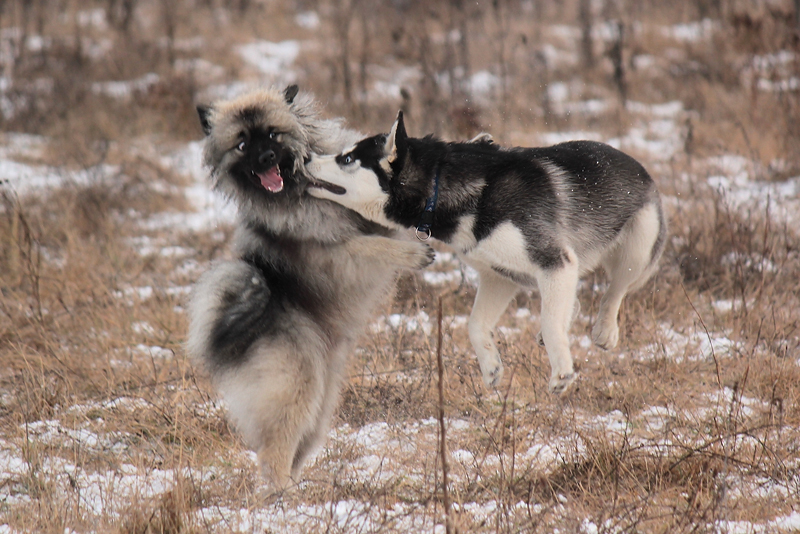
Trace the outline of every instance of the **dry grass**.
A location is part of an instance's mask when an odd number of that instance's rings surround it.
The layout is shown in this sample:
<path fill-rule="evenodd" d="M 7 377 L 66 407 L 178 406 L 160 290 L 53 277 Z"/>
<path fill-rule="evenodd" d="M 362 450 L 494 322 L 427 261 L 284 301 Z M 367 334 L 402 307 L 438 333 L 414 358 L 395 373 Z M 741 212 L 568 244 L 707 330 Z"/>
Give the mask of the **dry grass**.
<path fill-rule="evenodd" d="M 621 349 L 607 353 L 583 343 L 597 312 L 603 274 L 588 278 L 579 291 L 582 311 L 573 329 L 573 350 L 582 375 L 575 390 L 563 400 L 547 394 L 547 356 L 537 344 L 538 295 L 520 294 L 504 315 L 498 335 L 507 371 L 498 392 L 485 390 L 463 324 L 476 289 L 454 277 L 433 285 L 419 273 L 402 276 L 394 302 L 385 305 L 359 346 L 329 442 L 298 487 L 278 496 L 266 492 L 203 373 L 192 368 L 184 354 L 186 292 L 208 262 L 228 254 L 229 227 L 201 231 L 141 225 L 153 215 L 191 211 L 182 189 L 188 184 L 161 157 L 200 135 L 192 107 L 219 83 L 258 78 L 231 48 L 252 39 L 309 39 L 294 68 L 300 83 L 317 93 L 330 115 L 342 114 L 364 132 L 386 129 L 399 106 L 408 106 L 412 132 L 464 137 L 483 127 L 511 142 L 534 143 L 540 134 L 586 130 L 608 140 L 661 123 L 620 102 L 606 40 L 595 39 L 595 67 L 547 58 L 548 47 L 570 50 L 559 25 L 577 28 L 578 2 L 504 2 L 459 8 L 458 2 L 409 3 L 405 11 L 366 9 L 356 0 L 336 10 L 325 0 L 305 5 L 320 12 L 322 23 L 316 31 L 294 26 L 294 2 L 246 2 L 224 9 L 211 2 L 135 2 L 134 22 L 125 27 L 123 2 L 113 2 L 117 15 L 107 26 L 80 26 L 74 12 L 63 20 L 50 13 L 56 1 L 12 2 L 0 11 L 0 26 L 51 38 L 51 47 L 4 59 L 15 84 L 3 94 L 17 104 L 16 113 L 3 118 L 4 130 L 44 135 L 45 150 L 16 160 L 90 177 L 20 198 L 0 187 L 0 467 L 0 532 L 91 532 L 154 533 L 249 531 L 263 523 L 292 530 L 344 532 L 431 530 L 445 522 L 437 435 L 436 302 L 442 297 L 445 412 L 454 528 L 461 532 L 697 532 L 733 529 L 737 520 L 780 532 L 776 519 L 798 511 L 800 400 L 800 237 L 780 216 L 780 200 L 740 210 L 708 183 L 719 171 L 711 157 L 733 154 L 746 157 L 752 178 L 780 184 L 800 171 L 797 92 L 758 91 L 758 79 L 780 80 L 799 73 L 797 34 L 781 14 L 740 11 L 715 13 L 711 1 L 666 8 L 655 2 L 597 14 L 598 19 L 621 20 L 632 28 L 624 45 L 627 98 L 636 103 L 682 102 L 678 150 L 666 159 L 633 145 L 666 194 L 672 235 L 657 277 L 623 304 Z M 659 28 L 702 16 L 712 17 L 719 28 L 712 39 L 692 43 L 667 36 Z M 140 78 L 153 71 L 159 80 L 124 99 L 93 93 L 92 83 Z M 409 98 L 365 92 L 388 71 L 418 65 L 419 77 L 400 82 Z M 485 69 L 513 80 L 487 97 L 466 101 L 468 76 Z M 551 89 L 559 81 L 570 89 L 569 102 L 593 99 L 607 103 L 600 113 L 564 112 Z M 753 54 L 772 54 L 794 49 L 793 63 L 752 70 Z M 224 67 L 215 80 L 179 66 L 197 56 Z M 94 60 L 78 44 L 80 35 L 111 42 L 107 53 Z M 428 271 L 454 274 L 459 265 L 444 257 Z M 205 37 L 201 47 L 187 45 L 197 34 Z"/>

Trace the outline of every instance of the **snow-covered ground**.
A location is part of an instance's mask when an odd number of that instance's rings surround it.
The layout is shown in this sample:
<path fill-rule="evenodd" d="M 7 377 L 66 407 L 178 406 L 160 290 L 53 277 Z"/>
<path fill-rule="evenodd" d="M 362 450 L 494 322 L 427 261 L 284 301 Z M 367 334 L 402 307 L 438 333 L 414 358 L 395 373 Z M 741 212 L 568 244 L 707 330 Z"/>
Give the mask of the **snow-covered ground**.
<path fill-rule="evenodd" d="M 672 404 L 642 407 L 626 415 L 618 410 L 595 416 L 568 405 L 562 406 L 564 423 L 561 433 L 531 431 L 513 459 L 506 454 L 489 455 L 475 447 L 473 420 L 453 416 L 447 420 L 452 482 L 466 486 L 513 463 L 518 472 L 551 473 L 567 462 L 581 462 L 595 444 L 587 441 L 602 435 L 607 442 L 661 458 L 705 445 L 702 427 L 734 417 L 739 425 L 753 425 L 771 411 L 768 403 L 723 387 L 696 400 L 692 413 Z M 155 499 L 171 491 L 178 480 L 190 479 L 200 486 L 232 477 L 236 469 L 255 470 L 254 455 L 234 449 L 214 467 L 174 469 L 144 468 L 124 462 L 112 467 L 88 469 L 57 455 L 32 464 L 26 442 L 0 437 L 0 513 L 29 504 L 32 498 L 20 486 L 31 475 L 71 496 L 85 516 L 117 517 L 135 500 Z M 313 477 L 294 490 L 301 494 L 319 473 L 328 472 L 371 486 L 423 490 L 436 480 L 438 422 L 432 418 L 391 423 L 374 421 L 358 428 L 344 425 L 331 429 L 326 445 L 309 469 Z M 399 500 L 383 505 L 348 499 L 297 505 L 278 499 L 263 507 L 232 508 L 216 504 L 193 511 L 196 523 L 215 531 L 317 531 L 331 525 L 343 531 L 370 532 L 385 528 L 407 532 L 444 532 L 440 517 L 432 506 Z M 154 232 L 210 232 L 235 220 L 234 209 L 211 190 L 201 160 L 202 142 L 194 142 L 160 155 L 159 162 L 187 179 L 182 191 L 191 210 L 156 214 L 138 222 L 142 234 L 128 241 L 141 254 L 178 258 L 191 256 L 192 250 L 150 235 Z M 770 215 L 777 224 L 797 228 L 800 223 L 800 176 L 777 182 L 756 178 L 765 174 L 758 164 L 738 154 L 725 154 L 699 162 L 697 175 L 685 178 L 719 193 L 729 209 Z M 107 427 L 107 420 L 142 407 L 143 399 L 123 397 L 87 405 L 60 407 L 52 419 L 31 422 L 17 430 L 31 442 L 60 449 L 125 456 L 134 441 L 133 436 Z M 626 103 L 633 120 L 627 132 L 612 138 L 591 130 L 540 134 L 539 143 L 547 144 L 580 137 L 605 141 L 642 159 L 655 175 L 683 150 L 687 112 L 679 100 L 658 104 Z M 17 195 L 43 195 L 67 183 L 86 185 L 114 179 L 121 169 L 107 165 L 76 171 L 35 163 L 48 139 L 7 132 L 0 137 L 0 187 Z M 708 528 L 726 533 L 790 532 L 800 530 L 800 452 L 786 468 L 791 475 L 779 480 L 722 473 L 716 480 L 729 488 L 722 510 L 734 508 L 739 499 L 796 500 L 791 512 L 760 523 L 720 519 Z M 663 358 L 676 364 L 734 358 L 741 348 L 723 331 L 686 330 L 659 323 L 653 344 L 619 352 L 619 359 L 645 362 Z M 259 41 L 239 46 L 236 51 L 262 82 L 285 83 L 294 81 L 292 66 L 304 44 L 297 41 Z M 567 81 L 553 81 L 548 90 L 555 114 L 603 115 L 613 104 L 599 99 L 580 99 Z M 429 336 L 436 331 L 435 321 L 423 311 L 413 315 L 394 313 L 376 317 L 368 329 L 373 335 L 394 336 L 400 331 Z M 463 268 L 452 254 L 443 253 L 420 278 L 432 289 L 476 283 L 475 273 Z M 395 70 L 373 67 L 375 97 L 394 97 L 401 87 L 421 74 L 413 68 Z M 123 100 L 157 82 L 157 75 L 147 75 L 134 81 L 94 83 L 92 91 Z M 190 290 L 189 286 L 160 287 L 124 287 L 113 296 L 130 306 L 163 293 L 181 298 Z M 561 495 L 559 505 L 520 503 L 502 512 L 509 516 L 566 518 L 568 499 Z M 664 28 L 663 35 L 682 42 L 707 39 L 717 28 L 710 20 Z M 464 501 L 455 504 L 455 512 L 477 523 L 495 517 L 501 504 L 496 500 Z M 537 312 L 522 307 L 514 313 L 514 326 L 503 326 L 502 335 L 512 341 L 539 320 Z M 499 82 L 496 74 L 478 70 L 469 81 L 477 96 L 491 94 Z M 155 359 L 173 359 L 174 353 L 157 345 L 136 344 L 128 350 Z M 755 58 L 750 69 L 752 77 L 791 59 L 780 55 Z M 466 316 L 456 314 L 442 321 L 453 337 L 466 338 Z M 734 435 L 724 446 L 759 449 L 763 435 Z M 615 531 L 613 524 L 586 517 L 580 525 L 583 532 Z M 296 24 L 309 30 L 320 26 L 319 17 L 313 11 L 298 14 Z M 572 45 L 579 35 L 575 28 L 561 26 L 550 30 Z M 721 315 L 739 304 L 730 300 L 714 300 L 708 308 Z M 247 89 L 249 85 L 233 84 L 215 87 L 216 94 L 229 95 Z M 575 333 L 574 346 L 595 355 L 587 335 Z M 774 83 L 793 84 L 795 79 L 773 82 L 758 78 L 760 90 L 787 90 Z M 204 267 L 188 261 L 181 266 L 182 274 L 194 276 Z M 574 61 L 568 48 L 548 52 L 561 62 Z M 149 332 L 155 328 L 143 320 L 131 326 L 136 331 Z M 220 413 L 221 405 L 209 404 L 208 412 Z M 0 534 L 17 532 L 0 523 Z M 581 316 L 576 324 L 587 325 L 591 318 Z M 85 24 L 94 24 L 95 17 L 88 13 Z M 762 261 L 761 269 L 774 268 Z M 127 364 L 123 356 L 115 365 Z"/>

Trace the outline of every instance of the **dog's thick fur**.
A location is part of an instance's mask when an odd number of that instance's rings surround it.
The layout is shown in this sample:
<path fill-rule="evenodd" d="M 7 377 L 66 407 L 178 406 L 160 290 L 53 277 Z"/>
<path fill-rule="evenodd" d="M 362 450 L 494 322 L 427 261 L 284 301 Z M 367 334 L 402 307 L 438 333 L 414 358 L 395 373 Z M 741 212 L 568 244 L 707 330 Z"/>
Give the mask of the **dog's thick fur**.
<path fill-rule="evenodd" d="M 418 225 L 429 199 L 433 198 L 438 173 L 438 194 L 430 235 L 454 247 L 466 263 L 477 269 L 481 279 L 469 323 L 469 336 L 476 351 L 485 384 L 490 387 L 498 385 L 504 369 L 491 333 L 504 310 L 520 288 L 537 285 L 541 296 L 541 342 L 546 346 L 551 366 L 550 388 L 553 392 L 564 393 L 576 378 L 567 333 L 578 310 L 576 295 L 579 277 L 602 265 L 610 280 L 592 332 L 594 343 L 609 350 L 619 341 L 618 311 L 625 294 L 642 286 L 655 271 L 665 243 L 666 225 L 659 194 L 649 174 L 636 160 L 605 144 L 580 140 L 543 148 L 501 148 L 489 142 L 448 143 L 429 137 L 417 139 L 407 137 L 401 112 L 390 133 L 365 139 L 338 156 L 316 157 L 307 166 L 317 182 L 309 192 L 315 196 L 336 201 L 387 227 L 406 228 Z"/>
<path fill-rule="evenodd" d="M 216 262 L 197 282 L 189 306 L 188 354 L 209 371 L 246 443 L 257 452 L 265 478 L 277 489 L 285 488 L 298 474 L 308 456 L 325 438 L 345 373 L 346 361 L 378 301 L 388 293 L 399 269 L 425 267 L 434 257 L 429 246 L 389 238 L 389 231 L 338 205 L 308 196 L 304 162 L 313 154 L 336 153 L 360 135 L 342 128 L 340 122 L 320 119 L 312 100 L 292 86 L 283 91 L 267 89 L 198 109 L 206 140 L 203 162 L 211 169 L 212 185 L 236 203 L 239 215 L 233 246 L 237 260 Z"/>

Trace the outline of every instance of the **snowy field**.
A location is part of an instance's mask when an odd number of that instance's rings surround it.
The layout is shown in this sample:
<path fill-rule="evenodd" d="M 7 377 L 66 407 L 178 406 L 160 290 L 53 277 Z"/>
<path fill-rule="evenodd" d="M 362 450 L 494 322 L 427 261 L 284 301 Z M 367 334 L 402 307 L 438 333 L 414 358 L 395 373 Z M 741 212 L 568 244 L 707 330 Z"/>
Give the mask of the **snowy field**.
<path fill-rule="evenodd" d="M 225 257 L 235 211 L 211 190 L 201 160 L 202 140 L 116 142 L 117 157 L 84 167 L 59 165 L 49 136 L 7 131 L 0 134 L 0 187 L 5 199 L 0 215 L 10 220 L 16 209 L 56 202 L 65 190 L 113 188 L 131 176 L 128 161 L 146 162 L 156 177 L 136 185 L 165 200 L 154 209 L 115 210 L 111 222 L 125 231 L 116 237 L 127 256 L 107 260 L 129 267 L 85 301 L 109 307 L 109 316 L 73 336 L 56 327 L 78 314 L 77 282 L 45 303 L 32 291 L 22 299 L 6 277 L 0 326 L 0 379 L 0 534 L 30 532 L 445 532 L 436 408 L 435 343 L 438 327 L 444 330 L 446 417 L 451 513 L 462 531 L 608 532 L 693 531 L 740 534 L 800 531 L 800 354 L 797 310 L 778 308 L 779 319 L 795 328 L 778 329 L 773 303 L 796 303 L 797 286 L 780 285 L 797 276 L 800 178 L 788 157 L 761 158 L 719 143 L 716 153 L 687 156 L 687 125 L 704 122 L 692 104 L 670 95 L 661 101 L 619 100 L 611 91 L 588 90 L 585 79 L 550 79 L 545 92 L 552 121 L 566 128 L 504 127 L 505 142 L 543 145 L 579 138 L 603 141 L 640 158 L 662 188 L 671 223 L 671 241 L 659 276 L 623 311 L 626 334 L 618 348 L 608 353 L 591 345 L 589 334 L 604 278 L 589 276 L 581 285 L 582 311 L 572 330 L 572 350 L 582 369 L 577 391 L 564 400 L 546 394 L 547 356 L 534 342 L 539 323 L 537 292 L 517 299 L 501 320 L 498 335 L 510 377 L 496 393 L 483 390 L 465 327 L 477 277 L 441 246 L 434 264 L 422 272 L 402 277 L 397 303 L 387 302 L 370 324 L 354 359 L 339 418 L 296 487 L 274 496 L 259 482 L 254 453 L 245 450 L 225 422 L 225 411 L 201 370 L 191 369 L 183 351 L 184 305 L 193 283 L 212 258 Z M 326 23 L 324 13 L 304 10 L 287 17 L 286 39 L 234 42 L 226 50 L 242 64 L 235 80 L 212 58 L 201 57 L 207 36 L 175 40 L 184 57 L 174 64 L 214 82 L 197 89 L 202 98 L 228 97 L 265 83 L 285 84 L 305 79 L 304 58 L 323 46 L 311 36 Z M 640 77 L 668 77 L 670 57 L 714 39 L 721 23 L 707 19 L 679 24 L 634 26 L 636 33 L 666 43 L 664 55 L 633 53 L 630 59 Z M 786 93 L 797 99 L 797 52 L 785 50 L 749 56 L 740 68 L 741 82 L 764 94 Z M 426 75 L 420 65 L 389 62 L 370 64 L 366 100 L 396 105 L 400 88 L 419 83 Z M 556 73 L 579 65 L 580 27 L 560 22 L 544 28 L 542 52 Z M 751 242 L 737 241 L 713 261 L 719 282 L 696 283 L 680 251 L 695 251 L 752 222 Z M 89 92 L 115 101 L 132 102 L 158 85 L 163 75 L 153 72 L 129 80 L 92 81 Z M 502 72 L 489 65 L 474 69 L 468 80 L 474 101 L 487 107 L 502 90 Z M 39 260 L 53 279 L 77 260 L 43 238 Z M 14 80 L 0 77 L 0 108 L 7 118 L 21 105 L 6 89 Z M 106 24 L 102 9 L 78 14 L 92 35 L 102 35 Z M 597 43 L 613 41 L 615 26 L 598 24 L 593 31 Z M 59 332 L 40 345 L 25 340 L 48 325 Z M 87 39 L 86 54 L 108 54 L 109 43 Z M 24 47 L 48 47 L 47 38 L 27 34 Z M 621 113 L 626 117 L 617 130 L 604 127 L 605 118 Z M 436 319 L 436 296 L 446 303 L 441 326 Z M 763 328 L 744 330 L 760 314 Z M 760 235 L 781 234 L 775 247 Z M 450 73 L 440 72 L 437 79 L 448 88 Z M 33 519 L 41 512 L 51 519 L 47 526 Z"/>

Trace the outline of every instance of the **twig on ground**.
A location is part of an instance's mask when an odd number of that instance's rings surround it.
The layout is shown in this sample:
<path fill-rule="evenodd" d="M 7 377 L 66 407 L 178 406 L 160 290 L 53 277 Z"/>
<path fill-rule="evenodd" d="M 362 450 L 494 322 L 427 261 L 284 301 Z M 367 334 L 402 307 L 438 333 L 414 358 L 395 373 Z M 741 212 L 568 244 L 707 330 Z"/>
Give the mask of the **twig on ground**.
<path fill-rule="evenodd" d="M 438 386 L 438 413 L 440 436 L 439 450 L 442 466 L 442 495 L 445 512 L 445 526 L 447 534 L 451 534 L 453 531 L 451 513 L 451 507 L 448 490 L 448 467 L 446 445 L 446 428 L 444 418 L 444 390 L 443 383 L 444 375 L 442 355 L 442 342 L 443 338 L 442 323 L 442 299 L 440 295 L 438 298 L 437 317 L 437 348 Z"/>

